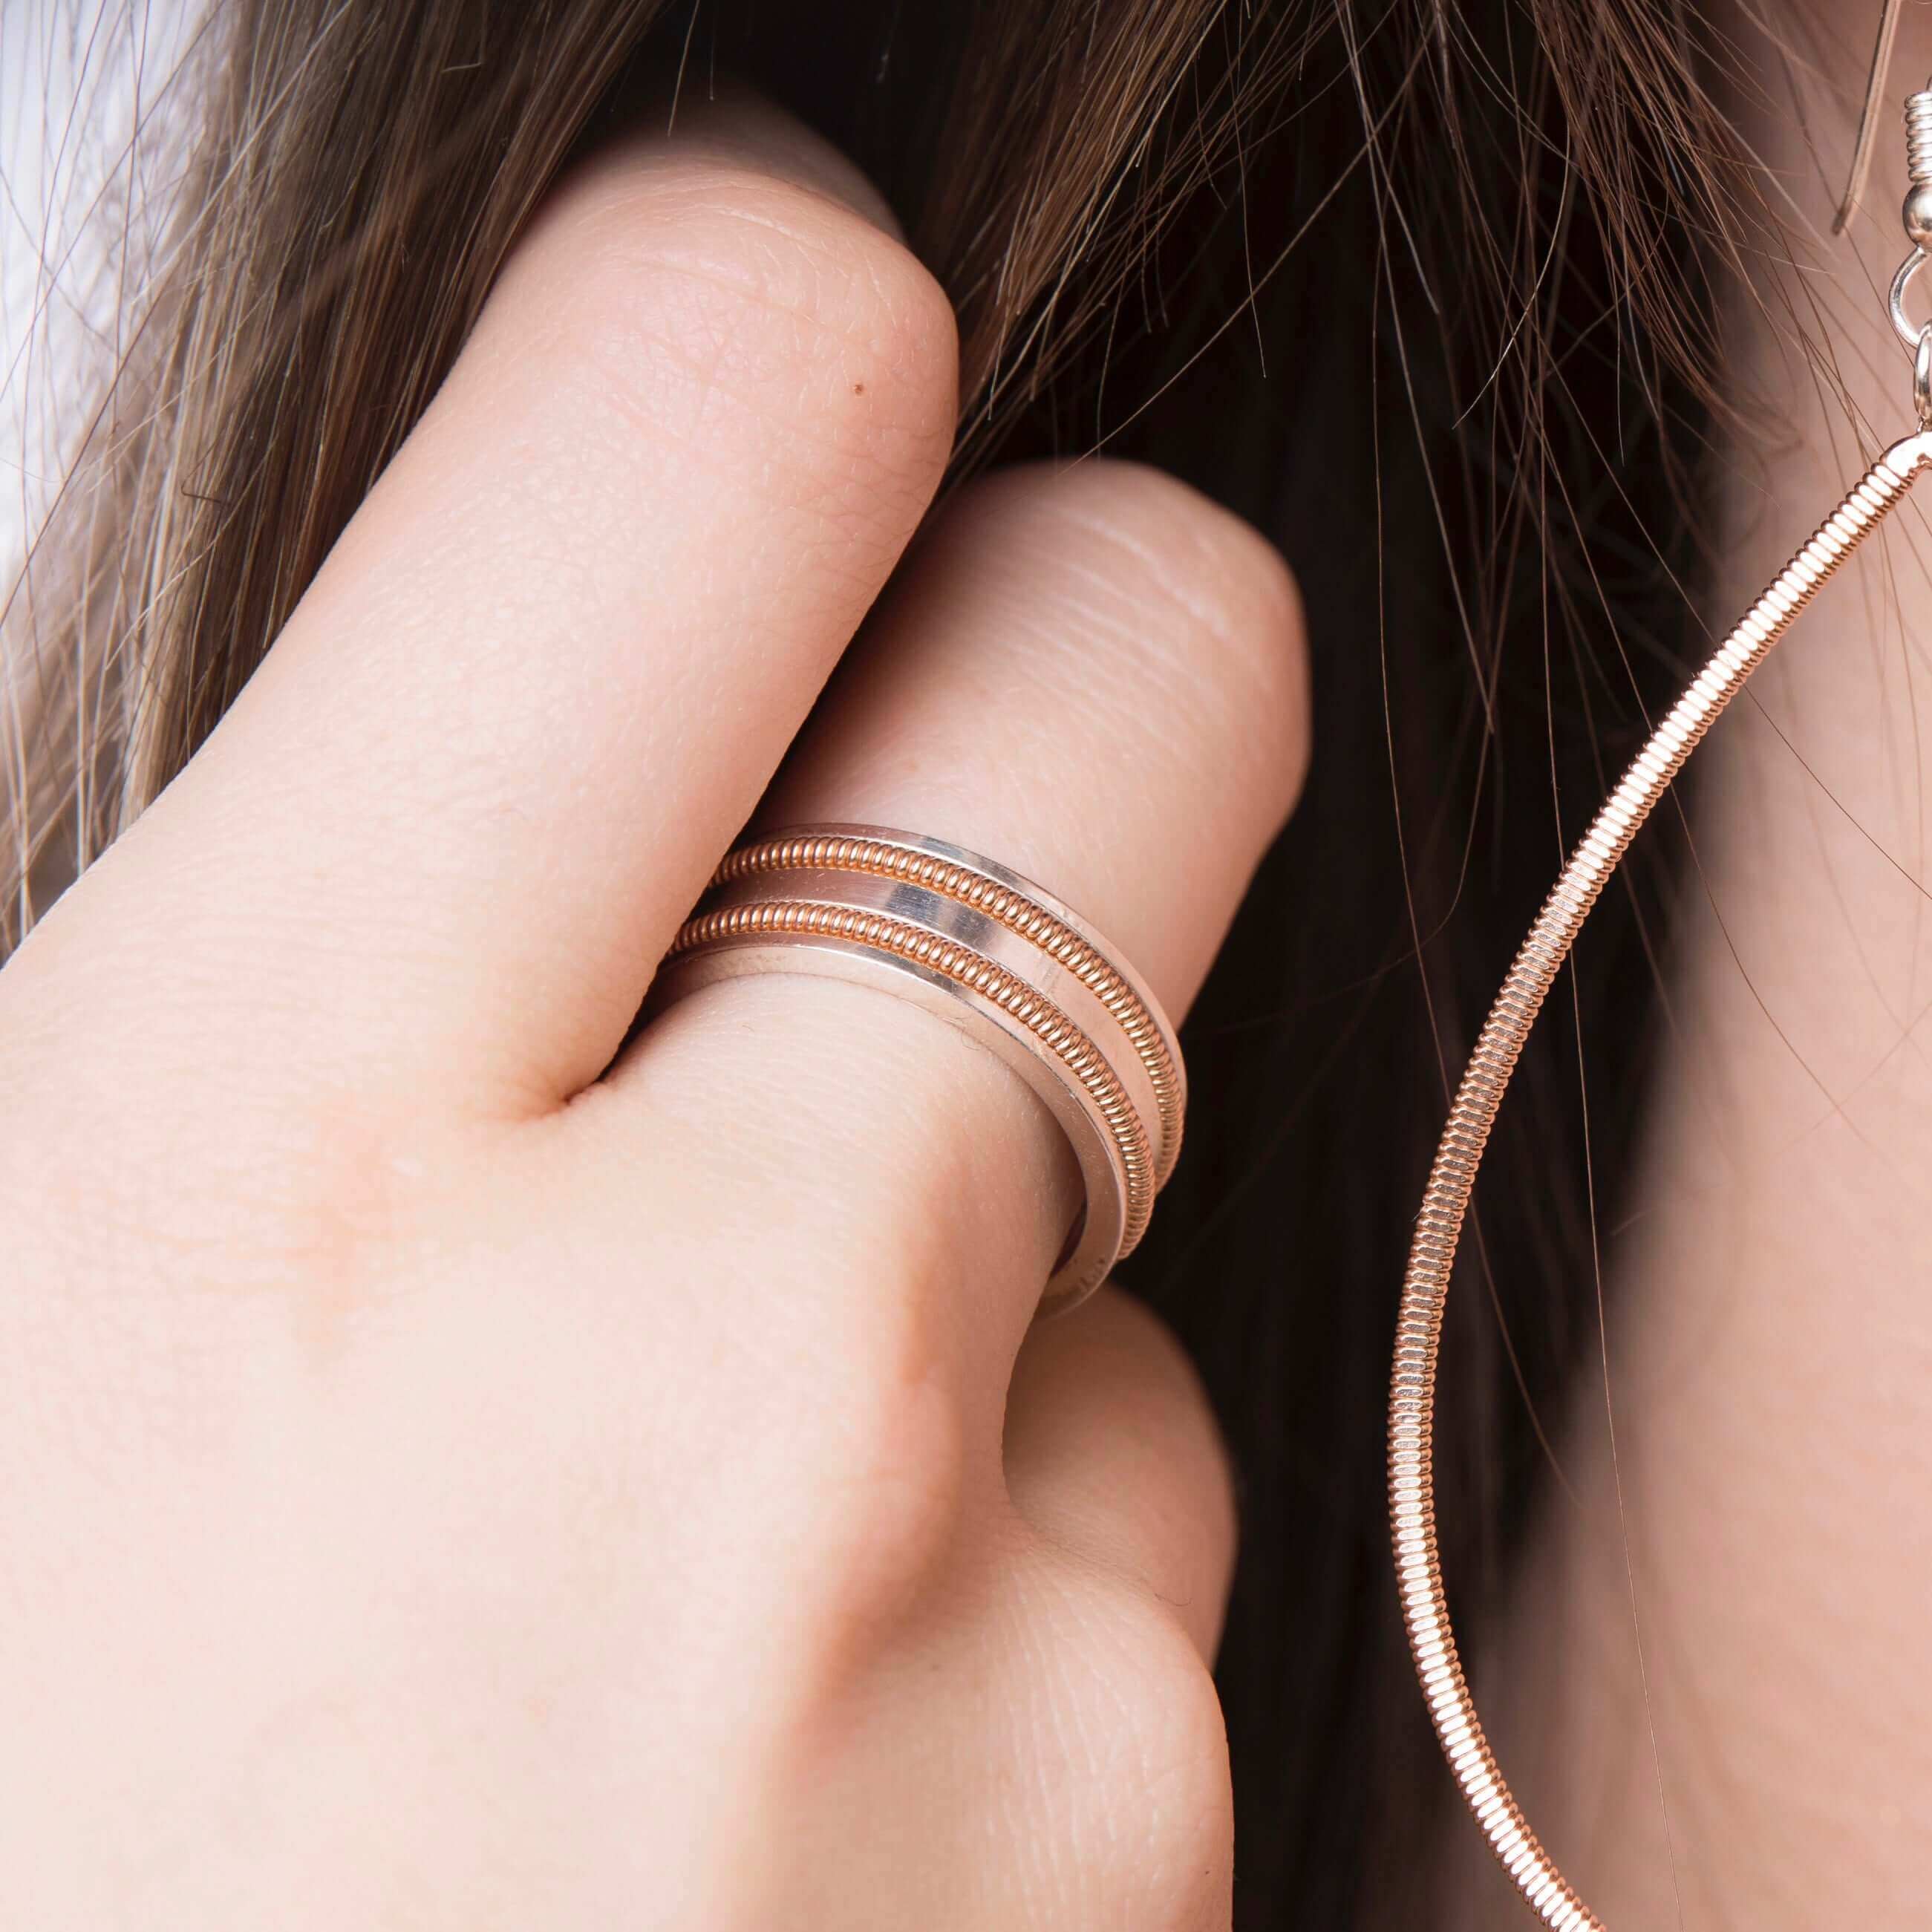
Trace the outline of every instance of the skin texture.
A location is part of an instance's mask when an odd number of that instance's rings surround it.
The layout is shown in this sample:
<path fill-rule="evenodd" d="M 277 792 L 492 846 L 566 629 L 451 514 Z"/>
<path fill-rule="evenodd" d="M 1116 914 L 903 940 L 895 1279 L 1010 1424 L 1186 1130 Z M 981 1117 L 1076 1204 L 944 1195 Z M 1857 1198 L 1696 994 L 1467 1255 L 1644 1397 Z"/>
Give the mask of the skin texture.
<path fill-rule="evenodd" d="M 10 1918 L 54 1928 L 988 1927 L 1195 1932 L 1228 1923 L 1231 1852 L 1225 1743 L 1208 1672 L 1234 1544 L 1227 1472 L 1190 1370 L 1151 1318 L 1114 1295 L 1032 1333 L 1032 1307 L 1076 1202 L 1072 1161 L 1040 1103 L 998 1063 L 909 1006 L 806 979 L 711 988 L 620 1048 L 666 940 L 748 814 L 901 822 L 999 854 L 1078 905 L 1181 1010 L 1299 782 L 1308 731 L 1299 608 L 1280 560 L 1226 514 L 1158 476 L 1099 464 L 996 477 L 942 507 L 848 656 L 938 486 L 955 421 L 948 308 L 845 164 L 766 110 L 738 101 L 596 159 L 545 210 L 434 407 L 370 496 L 236 709 L 189 769 L 0 973 L 1 1522 L 12 1558 L 0 1612 L 0 1770 Z"/>
<path fill-rule="evenodd" d="M 1925 1048 L 1928 791 L 1924 777 L 1932 554 L 1925 484 L 1820 598 L 1700 756 L 1697 861 L 1671 987 L 1671 1028 L 1638 1216 L 1605 1237 L 1612 1290 L 1608 1341 L 1623 1523 L 1600 1390 L 1586 1391 L 1562 1450 L 1576 1502 L 1552 1504 L 1509 1636 L 1486 1660 L 1496 1745 L 1530 1816 L 1592 1906 L 1614 1928 L 1682 1924 L 1697 1932 L 1921 1923 L 1932 1810 L 1932 1728 L 1923 1670 L 1932 1545 L 1924 1474 L 1932 1327 L 1925 1318 L 1932 1075 Z M 1764 92 L 1741 103 L 1742 126 L 1816 236 L 1802 326 L 1835 356 L 1843 393 L 1820 386 L 1798 344 L 1796 320 L 1738 305 L 1731 334 L 1739 392 L 1760 399 L 1765 444 L 1734 456 L 1715 626 L 1730 624 L 1881 449 L 1912 428 L 1910 363 L 1883 315 L 1883 293 L 1907 248 L 1897 214 L 1904 176 L 1898 104 L 1932 70 L 1932 20 L 1906 8 L 1862 211 L 1844 239 L 1824 238 L 1851 152 L 1878 7 L 1814 10 L 1825 68 L 1791 82 L 1747 22 L 1733 22 Z M 1455 1888 L 1468 1928 L 1511 1922 L 1508 1886 L 1459 1820 Z M 1632 1630 L 1633 1579 L 1646 1669 Z"/>

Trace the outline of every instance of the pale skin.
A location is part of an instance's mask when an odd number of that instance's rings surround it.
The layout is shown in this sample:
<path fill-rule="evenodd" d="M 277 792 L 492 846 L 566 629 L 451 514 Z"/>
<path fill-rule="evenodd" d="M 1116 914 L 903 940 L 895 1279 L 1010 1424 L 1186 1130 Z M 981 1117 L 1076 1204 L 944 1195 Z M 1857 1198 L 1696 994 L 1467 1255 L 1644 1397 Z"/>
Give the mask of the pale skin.
<path fill-rule="evenodd" d="M 1300 614 L 1283 566 L 1256 534 L 1174 482 L 1104 463 L 994 478 L 933 513 L 957 410 L 948 304 L 847 164 L 768 110 L 738 101 L 596 158 L 542 212 L 452 374 L 212 741 L 0 973 L 0 1223 L 8 1232 L 0 1324 L 0 1516 L 10 1558 L 0 1605 L 0 1824 L 9 1918 L 40 1928 L 443 1927 L 1210 1928 L 1228 1922 L 1232 1852 L 1225 1740 L 1209 1672 L 1234 1544 L 1229 1482 L 1211 1418 L 1177 1347 L 1117 1294 L 1034 1328 L 1036 1297 L 1078 1204 L 1073 1162 L 1048 1113 L 1009 1070 L 927 1014 L 870 991 L 790 977 L 709 989 L 623 1042 L 666 941 L 747 817 L 898 824 L 997 854 L 1078 906 L 1181 1011 L 1297 788 L 1308 736 Z"/>
<path fill-rule="evenodd" d="M 1078 906 L 1181 1012 L 1298 783 L 1309 736 L 1300 611 L 1280 560 L 1255 534 L 1169 480 L 1105 462 L 995 477 L 932 509 L 956 422 L 952 317 L 865 183 L 808 135 L 740 101 L 596 158 L 545 209 L 446 386 L 211 744 L 0 972 L 0 1856 L 10 1913 L 35 1928 L 1004 1928 L 1191 1932 L 1227 1925 L 1232 1856 L 1224 1737 L 1208 1672 L 1234 1550 L 1234 1506 L 1214 1424 L 1175 1346 L 1122 1297 L 1034 1327 L 1038 1292 L 1078 1202 L 1069 1153 L 1033 1095 L 971 1042 L 877 993 L 794 979 L 710 989 L 622 1045 L 663 945 L 741 824 L 839 818 L 906 825 L 998 855 Z M 1932 1798 L 1923 1690 L 1925 1133 L 1922 896 L 1928 849 L 1917 764 L 1932 589 L 1917 512 L 1786 645 L 1758 694 L 1844 810 L 1748 711 L 1710 746 L 1698 849 L 1723 929 L 1692 902 L 1642 1217 L 1607 1244 L 1622 1480 L 1649 1676 L 1639 1682 L 1601 1411 L 1584 1406 L 1560 1447 L 1580 1508 L 1552 1502 L 1512 1629 L 1479 1672 L 1504 1765 L 1570 1876 L 1615 1926 L 1912 1923 Z M 1801 433 L 1735 500 L 1726 622 L 1841 493 L 1862 458 L 1768 328 L 1740 323 L 1739 358 Z M 1898 257 L 1890 124 L 1830 323 L 1876 447 L 1910 419 L 1905 369 L 1872 298 Z M 1460 1818 L 1448 1862 L 1467 1924 L 1508 1924 L 1517 1908 Z M 1837 184 L 1814 180 L 1788 116 L 1750 128 L 1821 224 Z M 1932 68 L 1932 34 L 1909 9 L 1896 91 Z M 1835 164 L 1851 134 L 1815 99 L 1814 136 Z M 1838 80 L 1860 84 L 1864 15 Z"/>

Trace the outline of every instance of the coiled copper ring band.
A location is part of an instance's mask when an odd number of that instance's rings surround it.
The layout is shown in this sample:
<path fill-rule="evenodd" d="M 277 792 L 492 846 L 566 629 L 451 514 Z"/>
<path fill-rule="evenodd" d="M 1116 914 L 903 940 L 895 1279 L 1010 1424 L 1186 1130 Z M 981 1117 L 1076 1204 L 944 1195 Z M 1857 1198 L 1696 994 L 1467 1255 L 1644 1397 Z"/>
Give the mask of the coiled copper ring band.
<path fill-rule="evenodd" d="M 1179 1150 L 1186 1096 L 1185 1072 L 1172 1028 L 1150 992 L 1093 928 L 1053 895 L 994 861 L 946 842 L 876 826 L 832 825 L 794 830 L 740 847 L 722 863 L 704 900 L 674 939 L 652 998 L 658 1006 L 721 979 L 774 972 L 814 974 L 869 983 L 920 1004 L 990 1048 L 1034 1088 L 1065 1130 L 1079 1164 L 1086 1199 L 1046 1291 L 1050 1302 L 1068 1306 L 1098 1286 L 1115 1263 L 1137 1245 Z"/>

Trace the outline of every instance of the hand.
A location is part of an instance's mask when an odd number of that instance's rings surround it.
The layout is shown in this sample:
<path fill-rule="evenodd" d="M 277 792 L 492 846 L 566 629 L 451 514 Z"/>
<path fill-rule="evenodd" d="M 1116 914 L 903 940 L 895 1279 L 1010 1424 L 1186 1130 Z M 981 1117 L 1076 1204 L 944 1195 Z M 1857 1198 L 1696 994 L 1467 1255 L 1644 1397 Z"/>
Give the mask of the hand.
<path fill-rule="evenodd" d="M 1029 1329 L 1037 1294 L 1078 1202 L 1072 1160 L 1044 1108 L 1001 1064 L 915 1007 L 861 988 L 786 976 L 710 988 L 622 1045 L 666 941 L 748 814 L 894 823 L 973 845 L 1039 878 L 1108 933 L 1178 1014 L 1291 800 L 1305 752 L 1304 674 L 1293 590 L 1263 542 L 1175 483 L 1106 464 L 1001 476 L 941 511 L 853 653 L 847 647 L 928 508 L 955 427 L 950 310 L 845 164 L 768 111 L 738 104 L 599 158 L 556 194 L 511 266 L 446 387 L 340 542 L 260 671 L 182 778 L 56 908 L 0 976 L 0 1864 L 10 1923 L 56 1928 L 1196 1928 L 1227 1924 L 1231 1849 L 1225 1745 L 1208 1670 L 1233 1547 L 1229 1490 L 1212 1423 L 1176 1348 L 1124 1298 Z"/>

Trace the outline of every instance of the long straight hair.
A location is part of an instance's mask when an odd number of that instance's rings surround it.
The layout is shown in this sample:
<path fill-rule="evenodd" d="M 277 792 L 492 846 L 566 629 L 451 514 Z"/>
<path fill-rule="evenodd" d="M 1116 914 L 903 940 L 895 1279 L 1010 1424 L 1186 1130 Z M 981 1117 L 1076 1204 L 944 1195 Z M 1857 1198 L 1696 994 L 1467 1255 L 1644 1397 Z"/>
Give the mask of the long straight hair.
<path fill-rule="evenodd" d="M 576 152 L 727 66 L 762 86 L 850 152 L 886 190 L 959 310 L 965 373 L 957 465 L 1106 448 L 1174 469 L 1264 527 L 1296 566 L 1311 618 L 1317 748 L 1303 807 L 1264 871 L 1189 1032 L 1196 1100 L 1187 1156 L 1130 1280 L 1178 1326 L 1202 1366 L 1242 1474 L 1244 1544 L 1220 1667 L 1238 1794 L 1237 1921 L 1250 1928 L 1406 1925 L 1430 1913 L 1428 1838 L 1448 1789 L 1411 1685 L 1383 1542 L 1381 1414 L 1405 1238 L 1446 1088 L 1564 843 L 1694 652 L 1704 447 L 1716 416 L 1712 320 L 1762 210 L 1706 80 L 1714 56 L 1681 0 L 855 0 L 836 8 L 748 0 L 220 0 L 187 56 L 196 121 L 178 219 L 151 278 L 128 277 L 121 363 L 6 607 L 12 662 L 33 669 L 7 686 L 0 953 L 184 763 L 256 668 L 340 531 L 439 386 L 531 210 Z M 1616 1198 L 1640 1108 L 1672 854 L 1661 847 L 1598 916 L 1567 1011 L 1534 1041 L 1490 1162 L 1516 1210 L 1486 1224 L 1450 1316 L 1443 1434 L 1446 1549 L 1474 1628 L 1496 1605 L 1545 1460 L 1540 1445 L 1595 1330 L 1591 1278 L 1590 1160 L 1599 1210 Z M 1575 1025 L 1637 1043 L 1578 1095 Z"/>

